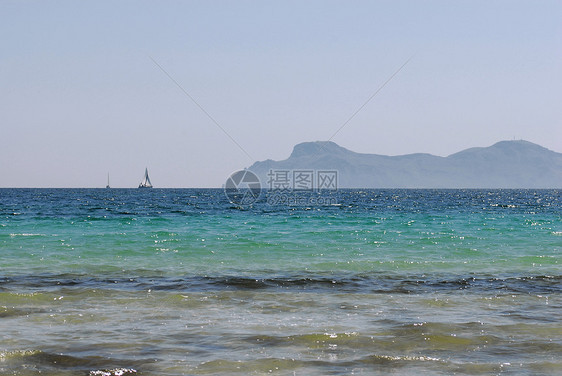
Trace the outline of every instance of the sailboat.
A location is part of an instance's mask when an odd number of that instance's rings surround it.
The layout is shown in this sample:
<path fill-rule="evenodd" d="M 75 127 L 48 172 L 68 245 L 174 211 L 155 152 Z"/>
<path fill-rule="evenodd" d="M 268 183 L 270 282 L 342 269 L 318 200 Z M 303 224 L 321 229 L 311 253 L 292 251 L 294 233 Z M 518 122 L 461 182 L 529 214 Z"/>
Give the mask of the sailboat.
<path fill-rule="evenodd" d="M 143 179 L 139 185 L 138 188 L 153 188 L 149 177 L 147 167 L 145 170 L 145 174 Z"/>
<path fill-rule="evenodd" d="M 109 173 L 108 172 L 107 178 L 107 182 L 106 189 L 109 189 L 110 187 L 109 177 Z"/>

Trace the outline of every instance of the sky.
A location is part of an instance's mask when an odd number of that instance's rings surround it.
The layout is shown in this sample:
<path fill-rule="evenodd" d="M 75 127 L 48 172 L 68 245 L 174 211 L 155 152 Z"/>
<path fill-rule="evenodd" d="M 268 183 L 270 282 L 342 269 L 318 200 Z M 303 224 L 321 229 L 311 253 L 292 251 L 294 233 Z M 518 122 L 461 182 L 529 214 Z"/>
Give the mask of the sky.
<path fill-rule="evenodd" d="M 113 187 L 137 187 L 147 166 L 155 187 L 221 187 L 232 172 L 265 159 L 283 160 L 289 156 L 294 145 L 306 141 L 331 140 L 355 152 L 395 155 L 421 152 L 445 156 L 470 147 L 491 145 L 501 140 L 524 139 L 562 153 L 562 1 L 453 1 L 447 0 L 323 1 L 166 1 L 59 1 L 1 0 L 0 11 L 0 187 L 105 187 L 108 172 Z"/>

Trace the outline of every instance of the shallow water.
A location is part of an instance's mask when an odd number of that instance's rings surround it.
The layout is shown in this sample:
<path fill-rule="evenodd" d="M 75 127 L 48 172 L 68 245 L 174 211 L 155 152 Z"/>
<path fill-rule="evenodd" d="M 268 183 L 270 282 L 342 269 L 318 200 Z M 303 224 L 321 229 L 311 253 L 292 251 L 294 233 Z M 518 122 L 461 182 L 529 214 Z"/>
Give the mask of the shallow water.
<path fill-rule="evenodd" d="M 0 375 L 37 375 L 112 374 L 172 375 L 225 374 L 347 375 L 352 374 L 562 374 L 561 288 L 562 192 L 551 190 L 347 190 L 331 193 L 336 205 L 283 206 L 260 202 L 248 209 L 230 205 L 221 190 L 190 190 L 0 189 Z"/>

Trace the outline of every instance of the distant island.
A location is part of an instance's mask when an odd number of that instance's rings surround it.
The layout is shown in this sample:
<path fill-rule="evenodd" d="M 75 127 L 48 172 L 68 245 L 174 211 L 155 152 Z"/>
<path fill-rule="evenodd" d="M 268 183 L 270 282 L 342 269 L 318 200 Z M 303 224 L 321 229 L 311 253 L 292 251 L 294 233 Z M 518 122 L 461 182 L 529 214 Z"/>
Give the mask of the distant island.
<path fill-rule="evenodd" d="M 338 188 L 562 188 L 562 154 L 527 141 L 501 141 L 491 146 L 470 148 L 445 157 L 422 153 L 392 156 L 358 153 L 349 150 L 329 141 L 306 142 L 296 145 L 288 159 L 281 161 L 268 160 L 255 163 L 248 169 L 257 174 L 263 186 L 267 187 L 268 172 L 272 170 L 338 170 Z"/>

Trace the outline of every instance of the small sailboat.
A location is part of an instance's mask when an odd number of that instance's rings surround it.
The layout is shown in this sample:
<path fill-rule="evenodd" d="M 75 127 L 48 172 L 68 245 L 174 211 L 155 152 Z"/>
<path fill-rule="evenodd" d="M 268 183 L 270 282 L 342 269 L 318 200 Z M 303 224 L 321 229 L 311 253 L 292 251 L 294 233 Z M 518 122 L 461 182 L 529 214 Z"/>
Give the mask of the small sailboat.
<path fill-rule="evenodd" d="M 147 167 L 145 170 L 145 174 L 143 179 L 139 185 L 138 188 L 153 188 L 149 177 Z"/>
<path fill-rule="evenodd" d="M 109 173 L 108 172 L 107 178 L 107 182 L 106 189 L 109 189 L 110 187 L 109 177 Z"/>

